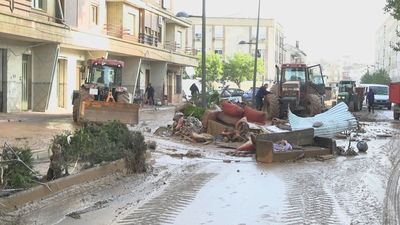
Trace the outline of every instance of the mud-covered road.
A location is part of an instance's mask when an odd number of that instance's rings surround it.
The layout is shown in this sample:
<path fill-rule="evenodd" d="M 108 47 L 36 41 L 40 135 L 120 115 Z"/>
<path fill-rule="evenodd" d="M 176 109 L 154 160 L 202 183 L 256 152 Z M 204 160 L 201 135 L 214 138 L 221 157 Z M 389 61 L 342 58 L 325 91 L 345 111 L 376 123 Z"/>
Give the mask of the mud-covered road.
<path fill-rule="evenodd" d="M 101 179 L 69 190 L 44 201 L 27 206 L 19 211 L 27 224 L 206 224 L 399 224 L 399 215 L 400 137 L 399 132 L 400 124 L 390 119 L 389 111 L 377 111 L 375 115 L 360 114 L 367 122 L 362 122 L 366 132 L 355 138 L 367 140 L 369 147 L 367 153 L 351 157 L 340 156 L 326 161 L 317 161 L 312 159 L 293 162 L 270 164 L 258 164 L 251 158 L 237 157 L 231 158 L 224 154 L 225 149 L 217 148 L 210 145 L 200 145 L 180 142 L 166 138 L 160 138 L 147 133 L 147 138 L 158 142 L 157 150 L 152 153 L 153 169 L 146 174 L 124 177 L 117 175 Z M 203 158 L 170 157 L 177 153 L 185 153 L 189 150 L 202 153 Z M 337 140 L 338 146 L 347 146 L 348 140 Z M 153 127 L 159 125 L 150 118 L 147 125 Z M 169 117 L 163 112 L 162 117 Z M 228 161 L 222 159 L 233 159 Z"/>

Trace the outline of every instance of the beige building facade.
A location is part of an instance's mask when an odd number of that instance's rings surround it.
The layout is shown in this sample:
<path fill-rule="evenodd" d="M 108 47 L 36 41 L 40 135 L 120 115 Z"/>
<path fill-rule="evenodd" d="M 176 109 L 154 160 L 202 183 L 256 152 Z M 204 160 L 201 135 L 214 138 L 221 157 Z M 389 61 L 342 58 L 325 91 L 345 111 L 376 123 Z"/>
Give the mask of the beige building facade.
<path fill-rule="evenodd" d="M 36 111 L 40 112 L 61 110 L 72 111 L 72 93 L 84 82 L 83 77 L 84 68 L 88 59 L 101 57 L 125 61 L 123 72 L 123 84 L 134 97 L 139 98 L 143 95 L 146 85 L 151 82 L 155 90 L 155 99 L 166 99 L 171 103 L 177 103 L 181 101 L 182 85 L 181 87 L 182 73 L 185 66 L 197 66 L 197 60 L 186 44 L 187 31 L 191 26 L 190 22 L 175 17 L 172 12 L 174 1 L 160 0 L 0 0 L 0 112 Z"/>
<path fill-rule="evenodd" d="M 388 72 L 390 76 L 393 81 L 400 81 L 400 57 L 399 52 L 393 50 L 392 46 L 396 46 L 396 43 L 400 41 L 400 38 L 396 35 L 399 28 L 400 23 L 391 16 L 389 16 L 379 28 L 376 33 L 376 39 L 375 62 L 375 69 L 384 69 Z"/>
<path fill-rule="evenodd" d="M 249 18 L 235 18 L 209 17 L 206 20 L 206 51 L 210 52 L 211 51 L 221 55 L 223 60 L 227 60 L 237 52 L 248 53 L 254 56 L 257 25 L 257 19 Z M 283 28 L 279 23 L 272 19 L 260 19 L 259 40 L 259 60 L 264 61 L 265 73 L 257 75 L 259 80 L 273 80 L 275 72 L 275 65 L 283 64 L 284 56 L 284 41 Z M 201 17 L 190 17 L 188 18 L 192 23 L 192 31 L 187 33 L 187 45 L 194 49 L 197 52 L 201 52 L 202 29 L 202 24 Z M 251 44 L 239 44 L 240 40 Z"/>

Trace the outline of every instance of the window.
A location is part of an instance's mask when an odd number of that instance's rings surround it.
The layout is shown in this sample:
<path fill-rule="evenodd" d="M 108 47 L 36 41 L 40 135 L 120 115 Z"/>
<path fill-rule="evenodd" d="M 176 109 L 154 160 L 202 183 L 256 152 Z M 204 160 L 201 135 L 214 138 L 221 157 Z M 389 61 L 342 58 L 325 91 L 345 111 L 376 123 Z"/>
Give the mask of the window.
<path fill-rule="evenodd" d="M 284 75 L 285 81 L 296 81 L 305 82 L 305 78 L 306 72 L 304 68 L 285 68 L 284 71 Z"/>
<path fill-rule="evenodd" d="M 45 8 L 45 0 L 32 0 L 32 8 L 39 9 L 40 9 L 44 10 Z"/>
<path fill-rule="evenodd" d="M 224 33 L 223 26 L 215 26 L 214 29 L 214 37 L 217 38 L 222 38 L 224 37 Z"/>
<path fill-rule="evenodd" d="M 162 8 L 163 7 L 165 9 L 170 9 L 171 7 L 171 1 L 169 0 L 163 0 Z"/>
<path fill-rule="evenodd" d="M 90 20 L 92 24 L 98 25 L 98 6 L 96 5 L 91 5 L 90 8 Z"/>
<path fill-rule="evenodd" d="M 182 46 L 182 33 L 183 32 L 180 31 L 176 32 L 175 41 L 176 48 L 181 48 Z"/>
<path fill-rule="evenodd" d="M 134 35 L 135 33 L 136 16 L 135 14 L 129 13 L 128 12 L 127 21 L 126 27 L 128 30 L 128 34 L 130 35 Z"/>
<path fill-rule="evenodd" d="M 201 40 L 202 36 L 202 29 L 201 25 L 195 25 L 195 36 L 196 40 Z"/>
<path fill-rule="evenodd" d="M 182 91 L 182 82 L 181 75 L 177 75 L 175 76 L 176 80 L 176 94 L 180 94 Z"/>
<path fill-rule="evenodd" d="M 259 27 L 259 40 L 266 40 L 267 36 L 267 28 L 265 27 Z M 251 39 L 254 40 L 256 39 L 257 29 L 257 27 L 252 27 L 251 30 Z"/>
<path fill-rule="evenodd" d="M 214 50 L 215 54 L 223 55 L 223 50 L 221 49 L 216 49 Z"/>

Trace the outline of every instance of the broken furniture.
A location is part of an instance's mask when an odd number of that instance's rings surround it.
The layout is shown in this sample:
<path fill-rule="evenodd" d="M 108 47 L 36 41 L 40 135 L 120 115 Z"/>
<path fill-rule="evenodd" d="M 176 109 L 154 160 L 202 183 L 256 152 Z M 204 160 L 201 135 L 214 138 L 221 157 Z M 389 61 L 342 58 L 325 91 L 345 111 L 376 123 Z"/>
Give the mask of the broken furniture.
<path fill-rule="evenodd" d="M 307 129 L 289 132 L 260 134 L 256 136 L 256 160 L 263 163 L 280 162 L 291 160 L 295 160 L 303 157 L 307 157 L 306 158 L 332 154 L 334 149 L 336 149 L 336 141 L 330 138 L 318 137 L 314 137 L 314 128 L 309 128 L 311 129 Z M 273 144 L 282 140 L 286 140 L 293 146 L 293 150 L 287 151 L 274 151 Z"/>

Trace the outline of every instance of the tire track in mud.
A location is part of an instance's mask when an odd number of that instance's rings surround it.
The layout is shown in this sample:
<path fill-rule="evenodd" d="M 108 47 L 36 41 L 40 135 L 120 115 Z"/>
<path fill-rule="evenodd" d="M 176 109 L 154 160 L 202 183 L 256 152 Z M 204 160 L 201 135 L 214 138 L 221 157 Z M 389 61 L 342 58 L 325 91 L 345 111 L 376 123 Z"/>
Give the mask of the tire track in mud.
<path fill-rule="evenodd" d="M 399 190 L 400 170 L 400 154 L 394 154 L 397 155 L 395 161 L 395 165 L 390 175 L 387 185 L 385 200 L 384 205 L 384 224 L 392 225 L 396 225 L 400 224 L 400 194 Z M 389 146 L 392 150 L 397 149 L 399 145 L 399 141 L 392 141 Z"/>
<path fill-rule="evenodd" d="M 177 179 L 171 182 L 171 185 L 158 196 L 152 199 L 118 222 L 120 224 L 126 225 L 131 224 L 169 224 L 173 223 L 174 217 L 189 204 L 196 196 L 196 195 L 201 188 L 217 174 L 210 173 L 199 173 L 185 179 Z"/>
<path fill-rule="evenodd" d="M 285 224 L 340 224 L 334 209 L 334 201 L 324 189 L 322 180 L 316 177 L 316 175 L 305 172 L 295 173 L 297 174 L 292 173 L 285 176 L 286 190 L 287 190 L 285 204 L 285 209 L 281 221 Z"/>
<path fill-rule="evenodd" d="M 400 218 L 399 203 L 400 197 L 398 187 L 399 187 L 400 169 L 400 159 L 395 167 L 394 167 L 389 179 L 387 186 L 385 201 L 384 216 L 384 224 L 392 225 L 398 225 L 400 222 Z"/>

